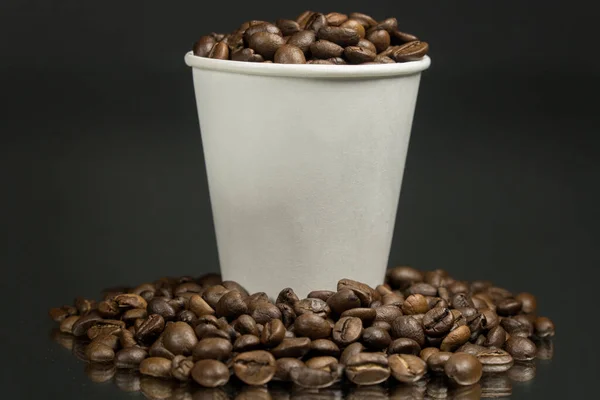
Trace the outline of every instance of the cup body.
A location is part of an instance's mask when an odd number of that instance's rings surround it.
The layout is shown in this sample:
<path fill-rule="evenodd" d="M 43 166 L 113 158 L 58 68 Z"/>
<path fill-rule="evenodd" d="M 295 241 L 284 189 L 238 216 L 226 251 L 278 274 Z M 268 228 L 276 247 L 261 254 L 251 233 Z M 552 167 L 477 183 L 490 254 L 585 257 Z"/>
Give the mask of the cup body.
<path fill-rule="evenodd" d="M 324 289 L 335 290 L 338 279 L 349 278 L 375 286 L 383 282 L 389 255 L 421 72 L 429 66 L 429 58 L 403 64 L 352 66 L 258 64 L 200 58 L 188 53 L 185 60 L 193 69 L 193 78 L 221 269 L 223 280 L 237 280 L 251 292 L 263 291 L 273 297 L 284 287 L 292 287 L 300 297 L 313 290 Z"/>

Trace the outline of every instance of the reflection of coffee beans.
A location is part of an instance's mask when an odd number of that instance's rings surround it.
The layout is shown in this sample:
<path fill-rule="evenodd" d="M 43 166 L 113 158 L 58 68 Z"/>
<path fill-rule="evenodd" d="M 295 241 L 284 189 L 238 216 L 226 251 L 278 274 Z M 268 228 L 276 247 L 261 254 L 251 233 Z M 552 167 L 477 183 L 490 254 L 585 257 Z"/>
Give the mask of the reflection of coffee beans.
<path fill-rule="evenodd" d="M 526 293 L 515 295 L 486 281 L 467 282 L 454 280 L 443 270 L 423 272 L 404 266 L 389 270 L 386 283 L 375 288 L 349 279 L 339 280 L 336 291 L 312 291 L 306 299 L 300 299 L 291 288 L 282 289 L 274 302 L 264 293 L 250 294 L 235 281 L 222 282 L 214 275 L 198 278 L 165 278 L 127 290 L 111 291 L 98 301 L 78 298 L 75 305 L 51 309 L 50 316 L 60 325 L 52 337 L 79 358 L 89 362 L 86 372 L 94 382 L 104 382 L 114 378 L 120 388 L 141 390 L 151 396 L 176 396 L 177 382 L 194 381 L 216 393 L 217 387 L 227 384 L 232 373 L 246 385 L 263 385 L 273 380 L 292 382 L 300 389 L 325 389 L 344 379 L 362 388 L 356 395 L 368 395 L 365 387 L 393 379 L 402 382 L 423 382 L 422 377 L 431 372 L 431 381 L 418 387 L 435 397 L 477 394 L 477 390 L 502 393 L 509 392 L 505 382 L 532 380 L 536 373 L 533 358 L 552 359 L 555 327 L 550 319 L 535 314 L 536 298 Z M 364 17 L 360 22 L 347 18 L 339 27 L 352 20 L 369 33 L 394 29 L 392 20 L 373 27 Z M 259 33 L 274 34 L 285 27 L 293 32 L 295 24 L 280 21 L 277 26 L 250 24 Z M 505 379 L 487 379 L 476 385 L 482 373 L 504 374 Z M 329 18 L 318 16 L 306 21 L 313 29 Z M 138 369 L 137 376 L 131 377 L 123 372 Z M 451 382 L 471 387 L 457 388 Z M 269 392 L 251 392 L 262 397 Z"/>

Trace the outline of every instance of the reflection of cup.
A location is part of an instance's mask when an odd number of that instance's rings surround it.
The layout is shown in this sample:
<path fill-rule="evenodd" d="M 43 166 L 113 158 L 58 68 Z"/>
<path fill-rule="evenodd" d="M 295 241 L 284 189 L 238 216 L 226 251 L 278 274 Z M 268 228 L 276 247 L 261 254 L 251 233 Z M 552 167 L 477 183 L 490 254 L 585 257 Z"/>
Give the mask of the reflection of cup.
<path fill-rule="evenodd" d="M 272 296 L 285 287 L 292 286 L 300 297 L 315 289 L 334 289 L 339 278 L 349 278 L 375 286 L 383 281 L 388 259 L 421 72 L 431 64 L 428 57 L 408 63 L 355 66 L 321 65 L 291 65 L 238 62 L 201 58 L 188 53 L 185 60 L 192 69 L 222 275 L 223 279 L 241 281 L 250 292 L 263 291 Z"/>

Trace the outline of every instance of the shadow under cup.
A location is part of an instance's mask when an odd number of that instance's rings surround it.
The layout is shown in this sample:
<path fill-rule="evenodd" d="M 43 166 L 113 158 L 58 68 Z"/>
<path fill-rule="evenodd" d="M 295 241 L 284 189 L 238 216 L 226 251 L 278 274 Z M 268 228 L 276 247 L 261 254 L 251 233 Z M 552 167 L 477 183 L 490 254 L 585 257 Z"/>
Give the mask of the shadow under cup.
<path fill-rule="evenodd" d="M 222 276 L 224 280 L 237 280 L 252 293 L 262 291 L 274 297 L 284 287 L 292 287 L 301 298 L 316 289 L 335 289 L 338 280 L 344 278 L 354 279 L 374 286 L 383 282 L 388 260 L 421 73 L 431 65 L 429 57 L 406 63 L 356 66 L 268 64 L 199 58 L 188 52 L 184 59 L 192 70 Z"/>

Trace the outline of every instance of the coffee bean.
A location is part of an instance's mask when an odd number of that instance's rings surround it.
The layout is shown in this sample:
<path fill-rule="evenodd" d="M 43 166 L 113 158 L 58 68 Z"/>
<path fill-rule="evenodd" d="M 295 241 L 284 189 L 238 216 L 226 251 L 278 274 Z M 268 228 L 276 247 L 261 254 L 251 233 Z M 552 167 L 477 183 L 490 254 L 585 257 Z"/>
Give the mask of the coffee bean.
<path fill-rule="evenodd" d="M 355 293 L 355 292 L 349 289 L 344 289 L 335 293 L 335 294 L 328 298 L 327 303 L 331 310 L 338 314 L 341 314 L 347 310 L 355 309 L 361 307 L 361 302 L 359 298 Z"/>
<path fill-rule="evenodd" d="M 251 37 L 257 33 L 268 33 L 282 37 L 282 33 L 280 29 L 276 25 L 266 22 L 262 22 L 257 24 L 256 24 L 249 27 L 245 30 L 243 38 L 245 43 L 249 44 L 252 40 Z"/>
<path fill-rule="evenodd" d="M 399 338 L 391 342 L 386 353 L 391 354 L 408 354 L 417 355 L 421 352 L 421 347 L 415 340 L 408 338 Z"/>
<path fill-rule="evenodd" d="M 504 348 L 516 361 L 529 361 L 534 359 L 537 351 L 535 344 L 530 340 L 526 338 L 520 337 L 511 337 L 506 341 Z"/>
<path fill-rule="evenodd" d="M 388 357 L 389 366 L 391 370 L 391 373 L 398 381 L 406 383 L 412 383 L 421 379 L 427 371 L 427 364 L 420 358 L 414 355 L 406 354 L 393 354 Z"/>
<path fill-rule="evenodd" d="M 339 371 L 325 371 L 325 370 L 309 368 L 305 366 L 300 366 L 291 369 L 289 373 L 289 379 L 299 386 L 299 387 L 311 389 L 319 389 L 326 388 L 334 384 L 339 378 Z"/>
<path fill-rule="evenodd" d="M 346 65 L 347 63 L 343 58 L 339 57 L 331 57 L 333 58 L 328 58 L 327 61 L 328 61 L 335 65 Z"/>
<path fill-rule="evenodd" d="M 419 294 L 414 294 L 407 297 L 402 306 L 402 312 L 406 315 L 422 314 L 429 311 L 429 306 L 427 300 L 423 295 Z"/>
<path fill-rule="evenodd" d="M 324 370 L 330 372 L 337 370 L 338 361 L 335 357 L 329 356 L 316 356 L 318 357 L 313 357 L 305 361 L 305 364 L 308 368 Z"/>
<path fill-rule="evenodd" d="M 467 294 L 463 293 L 458 293 L 451 296 L 451 306 L 457 309 L 464 308 L 474 308 L 474 305 L 471 299 Z"/>
<path fill-rule="evenodd" d="M 98 312 L 102 317 L 107 318 L 112 318 L 118 316 L 122 311 L 117 303 L 113 300 L 105 300 L 98 303 Z"/>
<path fill-rule="evenodd" d="M 198 341 L 192 352 L 194 360 L 213 359 L 223 361 L 227 360 L 231 355 L 233 348 L 232 344 L 228 340 L 221 338 L 205 338 L 199 341 Z"/>
<path fill-rule="evenodd" d="M 310 49 L 312 56 L 317 58 L 324 59 L 341 56 L 344 52 L 344 48 L 332 42 L 325 40 L 318 40 L 310 45 Z"/>
<path fill-rule="evenodd" d="M 470 329 L 466 326 L 460 326 L 446 335 L 442 342 L 440 346 L 440 351 L 452 351 L 465 343 L 469 340 L 471 334 Z"/>
<path fill-rule="evenodd" d="M 49 309 L 49 313 L 50 317 L 56 322 L 61 322 L 69 316 L 68 312 L 65 309 L 61 308 L 55 308 L 57 307 Z"/>
<path fill-rule="evenodd" d="M 362 352 L 366 350 L 365 346 L 361 343 L 359 342 L 355 342 L 346 347 L 342 353 L 340 357 L 340 364 L 345 365 L 347 365 L 348 360 L 353 356 Z"/>
<path fill-rule="evenodd" d="M 422 272 L 415 269 L 409 266 L 400 266 L 393 268 L 389 269 L 386 274 L 386 279 L 390 284 L 394 288 L 402 290 L 406 289 L 415 283 L 422 282 L 423 280 L 423 276 Z"/>
<path fill-rule="evenodd" d="M 438 348 L 434 347 L 429 347 L 422 349 L 419 354 L 419 355 L 425 362 L 434 354 L 440 352 L 440 350 Z M 390 354 L 389 352 L 388 350 L 388 354 Z"/>
<path fill-rule="evenodd" d="M 425 334 L 423 330 L 422 326 L 416 319 L 411 316 L 400 316 L 393 321 L 391 325 L 391 334 L 393 338 L 409 338 L 414 340 L 422 347 L 425 343 Z"/>
<path fill-rule="evenodd" d="M 147 306 L 147 302 L 140 296 L 136 294 L 121 294 L 116 296 L 114 300 L 120 308 L 140 308 L 145 309 Z"/>
<path fill-rule="evenodd" d="M 497 373 L 498 372 L 505 372 L 513 366 L 513 359 L 511 355 L 507 352 L 503 350 L 499 349 L 486 349 L 486 350 L 479 352 L 476 356 L 481 363 L 483 367 L 483 372 Z"/>
<path fill-rule="evenodd" d="M 233 361 L 233 371 L 238 378 L 247 384 L 252 385 L 262 385 L 270 381 L 276 372 L 276 360 L 270 353 L 262 350 L 258 350 L 254 351 L 241 353 L 236 356 Z"/>
<path fill-rule="evenodd" d="M 482 317 L 482 321 L 481 325 L 483 329 L 485 329 L 489 330 L 499 325 L 500 321 L 498 315 L 493 311 L 489 309 L 485 309 L 481 311 Z"/>
<path fill-rule="evenodd" d="M 124 348 L 134 347 L 138 345 L 134 337 L 135 330 L 131 327 L 132 328 L 121 330 L 119 336 L 121 346 Z"/>
<path fill-rule="evenodd" d="M 232 323 L 233 328 L 242 335 L 247 334 L 258 336 L 258 332 L 255 320 L 251 316 L 244 314 L 239 317 L 234 321 Z"/>
<path fill-rule="evenodd" d="M 241 293 L 236 290 L 231 290 L 223 295 L 218 302 L 215 310 L 217 315 L 222 317 L 234 319 L 241 315 L 246 313 L 248 308 L 244 298 Z"/>
<path fill-rule="evenodd" d="M 226 288 L 219 284 L 210 287 L 205 290 L 202 294 L 202 298 L 208 305 L 211 309 L 216 309 L 218 303 L 221 298 L 224 294 L 229 292 L 230 290 Z"/>
<path fill-rule="evenodd" d="M 353 19 L 359 22 L 366 28 L 377 25 L 377 21 L 370 16 L 362 13 L 354 12 L 349 15 L 349 18 Z"/>
<path fill-rule="evenodd" d="M 428 283 L 420 282 L 421 283 L 416 283 L 412 285 L 406 290 L 406 294 L 410 295 L 415 294 L 420 294 L 424 296 L 436 296 L 438 291 L 437 288 Z"/>
<path fill-rule="evenodd" d="M 323 318 L 315 314 L 310 313 L 306 313 L 299 316 L 294 323 L 294 327 L 296 335 L 303 336 L 313 339 L 327 338 L 330 334 L 332 330 L 328 322 Z"/>
<path fill-rule="evenodd" d="M 114 357 L 114 365 L 118 368 L 137 368 L 140 364 L 148 355 L 147 351 L 139 347 L 128 347 L 130 348 L 125 348 L 117 352 Z"/>
<path fill-rule="evenodd" d="M 351 317 L 343 317 L 338 320 L 335 325 L 333 329 L 332 334 L 333 341 L 337 344 L 342 346 L 346 346 L 360 339 L 363 329 L 362 322 L 359 318 Z"/>
<path fill-rule="evenodd" d="M 195 294 L 190 297 L 188 306 L 190 311 L 191 311 L 199 317 L 205 315 L 214 315 L 215 311 L 200 295 Z"/>
<path fill-rule="evenodd" d="M 530 321 L 526 320 L 522 321 L 516 318 L 517 316 L 509 318 L 507 317 L 502 318 L 501 325 L 509 335 L 514 336 L 528 337 L 532 335 L 533 331 L 533 325 Z"/>
<path fill-rule="evenodd" d="M 63 319 L 61 323 L 60 324 L 60 332 L 72 334 L 73 332 L 73 327 L 81 317 L 76 315 L 72 315 L 74 316 L 69 316 Z"/>
<path fill-rule="evenodd" d="M 319 316 L 325 318 L 331 313 L 331 309 L 327 302 L 320 299 L 312 298 L 308 298 L 299 301 L 295 303 L 294 308 L 295 313 L 299 316 L 306 313 L 311 313 Z"/>
<path fill-rule="evenodd" d="M 466 353 L 456 353 L 449 358 L 445 364 L 444 370 L 447 376 L 460 385 L 472 385 L 478 382 L 481 378 L 483 372 L 481 363 L 476 357 Z"/>
<path fill-rule="evenodd" d="M 261 343 L 267 347 L 274 347 L 281 343 L 285 336 L 286 329 L 282 321 L 278 319 L 273 319 L 265 324 L 263 331 L 261 335 Z"/>
<path fill-rule="evenodd" d="M 97 338 L 97 337 L 113 335 L 117 336 L 120 335 L 122 328 L 118 326 L 110 325 L 96 325 L 89 328 L 87 334 L 88 338 L 92 340 Z"/>
<path fill-rule="evenodd" d="M 287 42 L 288 45 L 292 45 L 297 47 L 301 49 L 306 55 L 309 50 L 311 45 L 315 42 L 316 38 L 315 32 L 311 31 L 301 31 L 292 35 Z M 306 297 L 312 298 L 316 296 L 310 294 Z"/>
<path fill-rule="evenodd" d="M 279 35 L 274 33 L 266 32 L 258 32 L 250 36 L 248 40 L 248 46 L 268 60 L 273 60 L 274 56 L 276 52 L 281 46 L 285 44 L 284 39 Z"/>
<path fill-rule="evenodd" d="M 296 18 L 296 22 L 298 23 L 301 29 L 305 29 L 307 23 L 310 18 L 314 13 L 313 11 L 309 11 L 307 10 L 302 13 Z"/>
<path fill-rule="evenodd" d="M 348 16 L 345 14 L 334 12 L 333 12 L 326 15 L 326 19 L 329 26 L 339 26 L 348 20 Z"/>
<path fill-rule="evenodd" d="M 249 304 L 249 309 L 251 317 L 259 324 L 263 324 L 263 325 L 273 319 L 281 319 L 282 316 L 279 308 L 270 302 L 266 301 L 259 301 L 253 304 Z"/>
<path fill-rule="evenodd" d="M 165 324 L 165 320 L 161 315 L 157 314 L 150 314 L 146 320 L 142 323 L 136 331 L 135 336 L 136 340 L 144 343 L 148 343 L 152 341 L 164 330 Z"/>
<path fill-rule="evenodd" d="M 510 316 L 515 315 L 520 312 L 522 307 L 522 303 L 518 300 L 514 298 L 506 298 L 497 303 L 496 312 L 501 316 Z"/>
<path fill-rule="evenodd" d="M 150 357 L 145 359 L 141 362 L 139 367 L 141 374 L 155 377 L 160 378 L 167 378 L 171 376 L 171 360 L 165 358 L 159 357 Z"/>
<path fill-rule="evenodd" d="M 313 32 L 318 32 L 321 28 L 326 26 L 328 25 L 327 20 L 324 14 L 318 13 L 314 13 L 307 21 L 305 29 L 315 31 Z"/>
<path fill-rule="evenodd" d="M 493 328 L 488 332 L 484 346 L 488 347 L 492 347 L 501 348 L 503 347 L 506 340 L 506 333 L 503 327 L 499 326 L 495 326 L 497 327 Z"/>
<path fill-rule="evenodd" d="M 378 353 L 359 353 L 352 356 L 347 360 L 345 372 L 346 372 L 346 377 L 352 382 L 359 385 L 375 385 L 385 381 L 389 378 L 391 372 L 389 367 L 388 360 L 384 354 Z"/>
<path fill-rule="evenodd" d="M 278 27 L 279 28 L 283 36 L 290 36 L 297 32 L 301 30 L 299 25 L 296 21 L 283 19 L 280 19 L 276 21 L 277 28 Z"/>
<path fill-rule="evenodd" d="M 192 326 L 196 325 L 198 320 L 197 316 L 192 311 L 188 310 L 181 310 L 177 315 L 176 319 L 179 321 L 184 322 Z"/>
<path fill-rule="evenodd" d="M 230 51 L 228 45 L 224 42 L 220 41 L 222 42 L 215 43 L 217 44 L 213 47 L 208 56 L 210 58 L 217 59 L 226 60 L 230 57 L 229 56 Z"/>
<path fill-rule="evenodd" d="M 86 359 L 92 362 L 97 362 L 101 363 L 110 362 L 115 358 L 115 353 L 113 349 L 109 346 L 103 343 L 99 342 L 92 342 L 86 347 L 85 353 Z"/>
<path fill-rule="evenodd" d="M 427 360 L 427 364 L 429 369 L 434 372 L 443 372 L 446 364 L 448 360 L 454 353 L 448 352 L 439 351 L 439 352 L 432 354 Z"/>
<path fill-rule="evenodd" d="M 74 321 L 71 327 L 72 334 L 77 337 L 82 336 L 86 334 L 88 329 L 102 320 L 102 318 L 97 311 L 92 311 L 85 315 L 81 316 L 78 320 Z"/>
<path fill-rule="evenodd" d="M 153 357 L 157 357 L 164 358 L 171 360 L 176 356 L 164 347 L 163 338 L 161 334 L 156 340 L 150 347 L 148 351 L 149 356 Z"/>
<path fill-rule="evenodd" d="M 171 371 L 171 375 L 176 379 L 185 382 L 190 379 L 191 371 L 194 367 L 194 363 L 191 359 L 181 355 L 177 355 L 172 361 Z"/>
<path fill-rule="evenodd" d="M 381 321 L 374 321 L 371 326 L 373 327 L 377 327 L 385 330 L 389 332 L 390 332 L 391 328 L 391 324 L 387 323 L 389 322 Z"/>
<path fill-rule="evenodd" d="M 291 288 L 286 288 L 282 290 L 281 291 L 276 300 L 276 304 L 280 304 L 281 303 L 287 304 L 293 307 L 295 303 L 299 301 L 299 298 Z"/>
<path fill-rule="evenodd" d="M 236 339 L 233 345 L 233 352 L 244 352 L 259 349 L 260 345 L 260 338 L 257 336 L 249 334 L 245 334 Z"/>
<path fill-rule="evenodd" d="M 447 308 L 436 307 L 427 312 L 424 317 L 422 323 L 426 334 L 433 337 L 440 337 L 446 334 L 452 327 L 454 323 L 454 316 L 451 311 Z"/>
<path fill-rule="evenodd" d="M 375 308 L 376 314 L 375 321 L 384 321 L 390 324 L 399 317 L 403 315 L 399 307 L 392 305 L 385 305 L 387 306 L 382 306 Z"/>
<path fill-rule="evenodd" d="M 194 381 L 204 387 L 212 388 L 222 386 L 224 386 L 229 380 L 230 373 L 226 365 L 219 361 L 215 360 L 201 360 L 196 362 L 191 371 L 191 375 Z"/>
<path fill-rule="evenodd" d="M 296 338 L 286 338 L 277 346 L 270 351 L 275 357 L 279 358 L 290 357 L 299 358 L 304 356 L 310 351 L 311 347 L 311 340 L 306 337 L 300 337 Z"/>
<path fill-rule="evenodd" d="M 176 322 L 172 323 L 169 323 L 165 328 L 163 335 L 163 343 L 166 349 L 176 355 L 188 355 L 192 353 L 192 351 L 198 342 L 196 335 L 193 328 L 185 322 Z"/>
<path fill-rule="evenodd" d="M 83 315 L 90 312 L 91 311 L 95 308 L 95 301 L 93 300 L 86 299 L 82 297 L 77 297 L 74 302 L 74 306 L 78 311 L 80 315 Z"/>
<path fill-rule="evenodd" d="M 175 296 L 180 296 L 186 293 L 201 293 L 203 290 L 202 286 L 195 282 L 191 281 L 181 282 L 178 286 L 175 287 L 173 291 Z"/>
<path fill-rule="evenodd" d="M 282 316 L 281 319 L 283 323 L 286 328 L 291 326 L 294 322 L 297 316 L 293 309 L 290 305 L 282 303 L 277 304 L 277 306 L 280 311 Z"/>
<path fill-rule="evenodd" d="M 148 314 L 157 314 L 163 317 L 164 320 L 173 320 L 176 316 L 176 312 L 173 306 L 169 304 L 165 298 L 159 297 L 154 297 L 148 304 L 147 310 Z"/>
<path fill-rule="evenodd" d="M 286 357 L 277 359 L 276 363 L 276 367 L 275 378 L 284 381 L 291 381 L 290 372 L 294 369 L 306 367 L 304 363 L 296 358 Z"/>
<path fill-rule="evenodd" d="M 429 47 L 428 43 L 420 41 L 413 41 L 400 46 L 394 52 L 391 56 L 396 62 L 400 62 L 413 61 L 422 58 L 429 51 Z"/>
<path fill-rule="evenodd" d="M 126 311 L 125 311 L 121 317 L 122 320 L 127 323 L 134 321 L 138 319 L 143 319 L 147 318 L 147 313 L 146 309 L 130 309 Z"/>
<path fill-rule="evenodd" d="M 257 304 L 258 304 L 264 301 L 265 302 L 270 302 L 270 300 L 268 296 L 265 292 L 257 292 L 250 295 L 246 298 L 246 302 L 248 306 L 249 311 L 251 312 Z"/>
<path fill-rule="evenodd" d="M 358 46 L 347 46 L 344 51 L 344 56 L 353 64 L 360 64 L 373 61 L 377 54 L 365 49 Z"/>
<path fill-rule="evenodd" d="M 537 304 L 536 297 L 530 293 L 524 292 L 516 295 L 515 298 L 516 300 L 521 302 L 522 306 L 521 311 L 528 314 L 535 313 L 537 308 Z"/>
<path fill-rule="evenodd" d="M 387 331 L 381 328 L 373 327 L 369 327 L 364 330 L 362 336 L 362 341 L 367 348 L 375 350 L 381 350 L 386 348 L 390 345 L 391 341 L 391 337 Z"/>
<path fill-rule="evenodd" d="M 549 338 L 555 336 L 555 327 L 553 322 L 549 318 L 545 317 L 536 318 L 534 323 L 535 335 L 539 338 Z"/>
<path fill-rule="evenodd" d="M 348 20 L 347 22 L 338 27 L 332 26 L 323 27 L 317 32 L 317 36 L 319 39 L 328 41 L 344 47 L 347 46 L 354 46 L 358 44 L 361 37 L 364 37 L 364 35 L 360 35 L 355 29 L 348 27 L 343 26 L 349 22 Z M 340 289 L 338 286 L 338 292 Z"/>
<path fill-rule="evenodd" d="M 318 339 L 311 342 L 311 347 L 310 354 L 314 356 L 332 356 L 336 357 L 340 355 L 340 350 L 338 346 L 332 341 L 327 339 Z"/>
<path fill-rule="evenodd" d="M 366 39 L 373 43 L 376 48 L 376 53 L 379 53 L 387 49 L 390 45 L 390 39 L 391 41 L 390 35 L 387 30 L 381 29 L 375 28 L 375 29 L 366 34 Z"/>
<path fill-rule="evenodd" d="M 377 27 L 385 30 L 390 33 L 397 31 L 398 27 L 398 22 L 396 18 L 387 18 L 377 24 Z"/>

